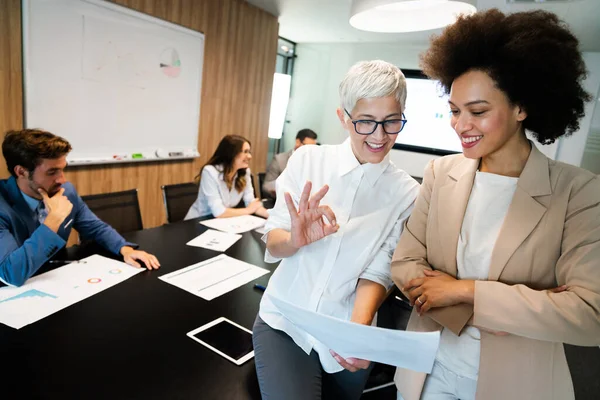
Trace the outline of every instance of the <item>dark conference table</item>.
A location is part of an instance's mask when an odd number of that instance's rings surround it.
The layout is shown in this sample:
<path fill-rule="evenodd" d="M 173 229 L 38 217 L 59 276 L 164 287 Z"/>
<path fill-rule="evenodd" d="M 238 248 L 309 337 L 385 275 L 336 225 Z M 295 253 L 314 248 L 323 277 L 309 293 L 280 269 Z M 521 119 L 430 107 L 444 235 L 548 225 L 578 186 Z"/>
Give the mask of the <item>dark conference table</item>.
<path fill-rule="evenodd" d="M 268 284 L 269 274 L 209 302 L 158 279 L 163 275 L 222 253 L 186 245 L 187 242 L 207 229 L 197 219 L 126 234 L 126 239 L 139 244 L 141 249 L 154 253 L 162 263 L 158 271 L 146 271 L 19 330 L 0 324 L 0 361 L 3 365 L 0 374 L 0 399 L 260 399 L 253 359 L 238 367 L 189 338 L 186 333 L 222 316 L 251 329 L 258 310 L 262 292 L 253 288 L 253 283 Z M 276 265 L 263 263 L 265 247 L 258 233 L 250 231 L 224 253 L 230 256 L 273 271 Z M 63 250 L 60 256 L 75 260 L 96 253 L 106 255 L 95 244 Z"/>
<path fill-rule="evenodd" d="M 163 266 L 157 271 L 146 271 L 19 330 L 0 324 L 0 399 L 8 399 L 224 399 L 260 399 L 253 359 L 241 366 L 235 365 L 187 337 L 186 333 L 222 316 L 251 329 L 263 293 L 253 288 L 253 283 L 267 284 L 271 273 L 209 302 L 162 281 L 158 277 L 222 253 L 184 245 L 207 229 L 195 219 L 131 233 L 123 236 L 158 256 Z M 600 371 L 600 349 L 565 345 L 566 352 L 574 383 L 577 400 L 597 399 L 600 383 L 597 378 Z M 273 271 L 277 265 L 263 263 L 264 247 L 258 232 L 248 232 L 224 254 Z M 96 245 L 69 248 L 54 258 L 77 259 L 96 253 L 109 256 Z M 392 302 L 385 302 L 392 305 L 389 325 L 404 330 L 410 312 Z M 393 386 L 384 394 L 362 397 L 366 399 L 396 398 Z M 39 273 L 51 269 L 45 265 Z"/>

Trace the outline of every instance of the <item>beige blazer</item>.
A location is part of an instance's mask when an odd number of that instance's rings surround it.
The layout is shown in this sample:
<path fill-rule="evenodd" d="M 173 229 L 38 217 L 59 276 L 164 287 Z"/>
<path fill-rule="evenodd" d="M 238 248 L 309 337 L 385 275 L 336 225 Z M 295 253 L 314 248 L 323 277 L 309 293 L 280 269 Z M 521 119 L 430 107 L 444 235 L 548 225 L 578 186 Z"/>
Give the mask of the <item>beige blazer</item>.
<path fill-rule="evenodd" d="M 600 178 L 585 170 L 548 159 L 532 143 L 532 149 L 493 250 L 488 281 L 476 281 L 474 307 L 465 304 L 432 310 L 421 318 L 413 309 L 407 329 L 414 331 L 435 331 L 445 327 L 457 333 L 468 323 L 491 330 L 509 332 L 509 336 L 498 336 L 482 331 L 479 375 L 476 396 L 478 400 L 513 399 L 566 400 L 575 398 L 562 343 L 584 346 L 600 346 Z M 405 227 L 392 261 L 392 275 L 397 286 L 401 287 L 413 278 L 421 276 L 424 269 L 432 268 L 457 276 L 456 254 L 458 238 L 479 160 L 469 160 L 460 154 L 431 161 L 425 170 L 422 188 L 413 212 Z M 398 368 L 395 378 L 396 384 L 405 400 L 419 400 L 426 374 Z M 568 285 L 568 292 L 552 293 L 546 290 L 564 284 Z"/>

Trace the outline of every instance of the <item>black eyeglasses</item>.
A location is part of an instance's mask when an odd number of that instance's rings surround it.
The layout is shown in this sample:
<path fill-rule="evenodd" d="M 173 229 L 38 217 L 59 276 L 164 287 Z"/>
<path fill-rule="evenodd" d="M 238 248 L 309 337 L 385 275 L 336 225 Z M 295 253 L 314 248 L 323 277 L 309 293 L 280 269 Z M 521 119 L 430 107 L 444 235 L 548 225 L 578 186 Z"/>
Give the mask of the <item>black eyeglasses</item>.
<path fill-rule="evenodd" d="M 388 134 L 397 134 L 402 131 L 407 122 L 404 113 L 402 113 L 402 119 L 391 119 L 382 121 L 368 120 L 353 120 L 351 115 L 345 108 L 344 110 L 351 119 L 355 129 L 356 133 L 363 135 L 369 135 L 375 132 L 378 126 L 378 125 L 382 125 L 384 132 Z"/>

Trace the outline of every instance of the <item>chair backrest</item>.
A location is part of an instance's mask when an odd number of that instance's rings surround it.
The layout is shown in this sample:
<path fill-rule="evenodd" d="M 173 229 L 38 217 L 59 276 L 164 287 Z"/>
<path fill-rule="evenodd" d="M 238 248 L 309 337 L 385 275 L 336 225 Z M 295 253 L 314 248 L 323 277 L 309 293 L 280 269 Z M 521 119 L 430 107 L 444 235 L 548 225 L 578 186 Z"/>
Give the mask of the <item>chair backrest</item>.
<path fill-rule="evenodd" d="M 189 182 L 191 183 L 186 183 L 161 186 L 166 214 L 168 223 L 182 221 L 190 208 L 198 196 L 199 187 L 197 183 Z"/>
<path fill-rule="evenodd" d="M 258 180 L 260 197 L 263 199 L 271 197 L 268 194 L 263 191 L 263 184 L 265 180 L 266 174 L 265 172 L 259 172 L 258 175 Z"/>
<path fill-rule="evenodd" d="M 83 200 L 94 214 L 103 221 L 108 224 L 120 233 L 124 233 L 143 229 L 143 225 L 138 198 L 137 188 L 132 190 L 94 195 L 82 196 Z"/>

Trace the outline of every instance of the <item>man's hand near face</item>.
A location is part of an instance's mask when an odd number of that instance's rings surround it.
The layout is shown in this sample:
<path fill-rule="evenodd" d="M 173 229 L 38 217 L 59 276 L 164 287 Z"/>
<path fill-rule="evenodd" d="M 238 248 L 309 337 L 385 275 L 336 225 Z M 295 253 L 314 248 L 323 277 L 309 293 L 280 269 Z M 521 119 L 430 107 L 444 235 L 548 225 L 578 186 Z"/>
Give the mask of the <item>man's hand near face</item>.
<path fill-rule="evenodd" d="M 61 188 L 53 197 L 49 197 L 47 192 L 43 189 L 39 188 L 38 191 L 42 197 L 45 207 L 48 212 L 46 219 L 44 221 L 44 225 L 56 233 L 64 221 L 71 213 L 73 205 L 65 195 L 64 197 L 64 188 Z"/>

